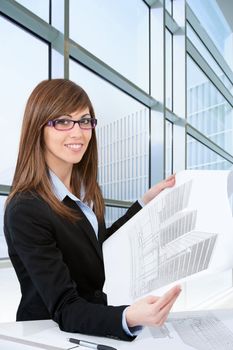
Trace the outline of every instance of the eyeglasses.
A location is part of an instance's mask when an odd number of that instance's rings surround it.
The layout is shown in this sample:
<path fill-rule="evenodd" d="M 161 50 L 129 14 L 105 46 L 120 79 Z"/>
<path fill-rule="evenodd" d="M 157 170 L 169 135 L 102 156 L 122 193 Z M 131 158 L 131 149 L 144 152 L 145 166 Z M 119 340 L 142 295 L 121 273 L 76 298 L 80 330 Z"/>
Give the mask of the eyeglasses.
<path fill-rule="evenodd" d="M 97 119 L 93 118 L 90 118 L 92 117 L 88 115 L 78 120 L 74 120 L 65 118 L 65 115 L 64 118 L 63 118 L 51 120 L 47 122 L 47 126 L 53 126 L 56 130 L 63 131 L 71 130 L 74 126 L 77 122 L 79 126 L 79 127 L 84 130 L 89 130 L 95 128 L 97 124 Z"/>

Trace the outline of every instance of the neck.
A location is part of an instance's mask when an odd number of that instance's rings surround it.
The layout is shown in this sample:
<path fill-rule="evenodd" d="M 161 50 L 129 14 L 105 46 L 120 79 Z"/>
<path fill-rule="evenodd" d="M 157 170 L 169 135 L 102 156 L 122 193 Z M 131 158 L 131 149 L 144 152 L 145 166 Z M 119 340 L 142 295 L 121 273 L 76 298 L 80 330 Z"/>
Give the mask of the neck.
<path fill-rule="evenodd" d="M 58 176 L 58 177 L 63 183 L 70 192 L 71 192 L 71 181 L 72 167 L 68 169 L 69 168 L 65 169 L 64 168 L 60 169 L 54 169 L 53 167 L 49 166 L 50 170 Z"/>

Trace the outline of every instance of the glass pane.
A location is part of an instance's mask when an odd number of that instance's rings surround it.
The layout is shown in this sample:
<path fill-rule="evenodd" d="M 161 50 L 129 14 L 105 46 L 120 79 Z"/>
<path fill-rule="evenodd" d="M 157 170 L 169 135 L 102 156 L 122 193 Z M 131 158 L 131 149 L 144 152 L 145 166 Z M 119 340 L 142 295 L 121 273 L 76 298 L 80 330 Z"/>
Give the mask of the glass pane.
<path fill-rule="evenodd" d="M 218 64 L 197 35 L 190 25 L 187 25 L 187 34 L 190 40 L 191 40 L 193 44 L 200 53 L 208 63 L 210 65 L 226 87 L 233 92 L 232 87 L 233 89 L 233 86 Z"/>
<path fill-rule="evenodd" d="M 53 79 L 58 78 L 64 78 L 64 56 L 54 49 L 52 49 L 51 52 L 51 76 Z"/>
<path fill-rule="evenodd" d="M 170 13 L 168 14 L 172 15 L 172 12 L 173 0 L 165 0 L 165 9 Z"/>
<path fill-rule="evenodd" d="M 173 105 L 172 96 L 172 35 L 169 30 L 166 29 L 166 53 L 165 57 L 166 61 L 166 72 L 165 70 L 166 76 L 166 107 L 172 110 L 172 103 Z"/>
<path fill-rule="evenodd" d="M 165 170 L 165 177 L 167 177 L 173 173 L 173 124 L 167 120 L 166 121 L 165 123 L 166 127 L 166 153 L 165 157 L 166 161 Z"/>
<path fill-rule="evenodd" d="M 227 170 L 231 168 L 233 164 L 229 162 L 211 150 L 195 139 L 188 135 L 187 138 L 187 169 L 195 169 L 218 170 Z"/>
<path fill-rule="evenodd" d="M 126 0 L 111 1 L 111 5 L 108 0 L 70 0 L 70 37 L 80 45 L 89 51 L 147 92 L 149 91 L 149 8 L 142 0 Z"/>
<path fill-rule="evenodd" d="M 5 196 L 1 196 L 0 194 L 0 259 L 2 258 L 6 258 L 8 256 L 8 252 L 7 247 L 3 230 L 3 222 L 4 210 L 5 202 L 7 197 Z"/>
<path fill-rule="evenodd" d="M 59 30 L 60 32 L 64 33 L 64 0 L 50 0 L 52 1 L 51 5 L 52 3 L 51 9 L 52 7 L 51 16 L 52 26 Z"/>
<path fill-rule="evenodd" d="M 34 1 L 30 0 L 15 0 L 19 3 L 35 14 L 40 17 L 47 22 L 49 22 L 49 0 L 38 0 Z"/>
<path fill-rule="evenodd" d="M 229 103 L 224 98 L 207 77 L 194 62 L 191 58 L 188 57 L 187 66 L 187 114 L 188 122 L 225 150 L 232 154 L 233 154 L 233 135 L 232 131 L 233 125 L 233 110 Z"/>
<path fill-rule="evenodd" d="M 226 1 L 200 0 L 187 0 L 188 5 L 189 5 L 197 17 L 200 23 L 206 31 L 231 68 L 233 68 L 233 27 L 232 23 L 233 3 L 232 1 Z"/>
<path fill-rule="evenodd" d="M 149 181 L 149 111 L 146 107 L 118 89 L 73 61 L 70 61 L 70 79 L 75 81 L 85 89 L 93 103 L 98 121 L 98 125 L 96 131 L 98 140 L 99 158 L 99 181 L 105 198 L 133 201 L 141 197 L 143 193 L 147 190 Z"/>
<path fill-rule="evenodd" d="M 110 227 L 112 223 L 113 223 L 120 217 L 124 215 L 127 210 L 128 209 L 122 208 L 110 207 L 106 207 L 105 213 L 105 217 L 106 227 Z"/>
<path fill-rule="evenodd" d="M 2 87 L 0 97 L 1 105 L 0 128 L 0 157 L 1 161 L 0 174 L 0 184 L 10 185 L 11 183 L 16 160 L 21 126 L 23 113 L 26 101 L 30 93 L 37 83 L 44 79 L 48 78 L 48 45 L 38 39 L 10 22 L 1 17 L 0 24 L 0 46 L 5 49 L 1 51 L 0 60 L 0 69 L 1 83 Z"/>

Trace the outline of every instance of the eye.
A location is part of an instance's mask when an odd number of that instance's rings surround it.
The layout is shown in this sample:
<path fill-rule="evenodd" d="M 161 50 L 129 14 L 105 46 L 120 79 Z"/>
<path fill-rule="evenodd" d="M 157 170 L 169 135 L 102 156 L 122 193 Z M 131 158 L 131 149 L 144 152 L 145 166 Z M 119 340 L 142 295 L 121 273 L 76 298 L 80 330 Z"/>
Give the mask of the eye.
<path fill-rule="evenodd" d="M 65 126 L 70 126 L 72 123 L 72 121 L 68 119 L 58 119 L 54 121 L 56 125 Z"/>
<path fill-rule="evenodd" d="M 80 120 L 80 123 L 83 125 L 90 125 L 91 123 L 91 118 L 84 118 Z"/>

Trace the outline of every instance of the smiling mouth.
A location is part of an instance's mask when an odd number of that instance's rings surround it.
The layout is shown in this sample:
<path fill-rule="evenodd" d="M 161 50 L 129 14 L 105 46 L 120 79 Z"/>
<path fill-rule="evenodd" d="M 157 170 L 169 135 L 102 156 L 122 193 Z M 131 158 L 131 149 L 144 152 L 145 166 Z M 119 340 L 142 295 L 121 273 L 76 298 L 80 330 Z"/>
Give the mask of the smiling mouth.
<path fill-rule="evenodd" d="M 65 146 L 70 149 L 76 150 L 80 150 L 83 146 L 83 144 L 66 144 Z"/>

